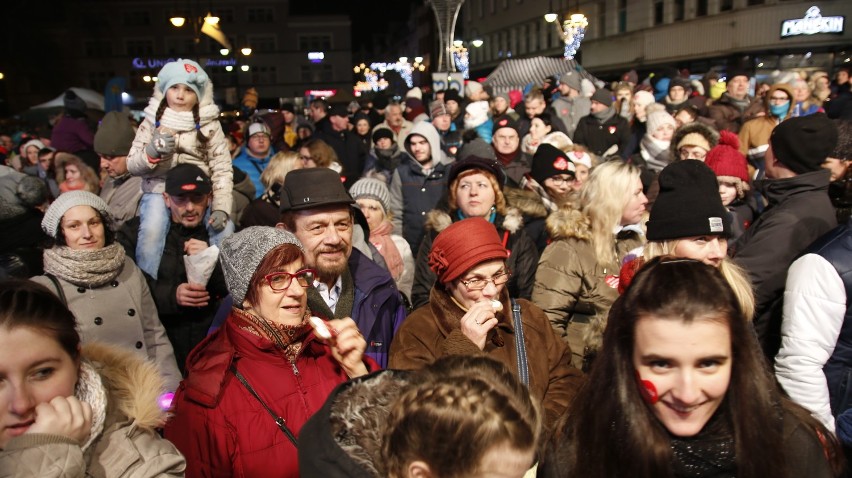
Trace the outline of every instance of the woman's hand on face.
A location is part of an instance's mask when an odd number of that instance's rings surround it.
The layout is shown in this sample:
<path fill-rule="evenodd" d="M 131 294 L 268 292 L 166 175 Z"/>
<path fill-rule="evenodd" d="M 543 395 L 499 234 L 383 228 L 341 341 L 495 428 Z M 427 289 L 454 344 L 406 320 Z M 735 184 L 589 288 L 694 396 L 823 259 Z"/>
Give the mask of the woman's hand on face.
<path fill-rule="evenodd" d="M 92 410 L 89 404 L 81 401 L 73 396 L 68 397 L 58 396 L 47 402 L 37 405 L 35 412 L 36 417 L 33 425 L 25 433 L 40 433 L 61 435 L 75 440 L 82 444 L 86 441 L 90 434 L 92 423 Z"/>
<path fill-rule="evenodd" d="M 336 337 L 332 339 L 328 342 L 333 356 L 351 379 L 369 373 L 363 361 L 363 355 L 366 348 L 366 341 L 353 320 L 349 317 L 342 319 L 333 321 L 330 323 L 336 331 Z"/>
<path fill-rule="evenodd" d="M 482 299 L 474 304 L 460 320 L 461 332 L 472 341 L 480 350 L 484 349 L 486 339 L 489 331 L 497 325 L 498 321 L 490 299 Z"/>

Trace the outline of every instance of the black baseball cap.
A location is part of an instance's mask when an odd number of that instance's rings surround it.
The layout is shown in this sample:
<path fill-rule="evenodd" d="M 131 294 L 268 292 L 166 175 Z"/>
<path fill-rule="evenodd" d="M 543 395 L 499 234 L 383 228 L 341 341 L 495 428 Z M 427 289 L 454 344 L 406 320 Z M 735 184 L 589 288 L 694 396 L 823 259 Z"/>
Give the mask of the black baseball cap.
<path fill-rule="evenodd" d="M 171 196 L 176 196 L 192 194 L 209 194 L 212 190 L 212 183 L 210 177 L 199 167 L 193 164 L 188 164 L 184 163 L 173 168 L 166 174 L 165 192 Z"/>

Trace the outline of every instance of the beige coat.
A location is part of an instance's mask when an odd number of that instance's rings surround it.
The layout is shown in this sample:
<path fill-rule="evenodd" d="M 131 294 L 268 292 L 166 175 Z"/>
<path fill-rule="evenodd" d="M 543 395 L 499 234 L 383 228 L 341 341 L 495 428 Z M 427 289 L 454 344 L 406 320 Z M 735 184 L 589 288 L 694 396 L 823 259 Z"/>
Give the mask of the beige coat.
<path fill-rule="evenodd" d="M 142 272 L 129 257 L 125 255 L 125 261 L 121 271 L 112 283 L 95 289 L 87 289 L 58 278 L 67 301 L 67 305 L 77 319 L 78 327 L 83 343 L 96 342 L 112 344 L 135 352 L 144 359 L 148 359 L 157 366 L 171 392 L 176 390 L 181 378 L 172 346 L 161 322 L 152 296 Z M 46 276 L 38 276 L 31 279 L 45 286 L 56 294 L 56 285 Z"/>
<path fill-rule="evenodd" d="M 141 188 L 142 178 L 131 176 L 119 179 L 109 178 L 105 181 L 104 185 L 100 193 L 100 197 L 106 202 L 109 207 L 109 211 L 115 222 L 116 230 L 122 226 L 125 222 L 138 215 L 139 206 L 143 192 Z"/>
<path fill-rule="evenodd" d="M 83 347 L 82 357 L 90 361 L 102 378 L 108 401 L 103 432 L 84 453 L 76 441 L 63 436 L 46 434 L 25 434 L 11 440 L 0 454 L 0 478 L 15 477 L 22 478 L 123 477 L 127 478 L 184 477 L 185 460 L 172 444 L 159 436 L 155 429 L 164 425 L 166 414 L 157 407 L 157 399 L 163 389 L 161 380 L 152 366 L 140 360 L 131 353 L 103 345 L 90 344 Z"/>

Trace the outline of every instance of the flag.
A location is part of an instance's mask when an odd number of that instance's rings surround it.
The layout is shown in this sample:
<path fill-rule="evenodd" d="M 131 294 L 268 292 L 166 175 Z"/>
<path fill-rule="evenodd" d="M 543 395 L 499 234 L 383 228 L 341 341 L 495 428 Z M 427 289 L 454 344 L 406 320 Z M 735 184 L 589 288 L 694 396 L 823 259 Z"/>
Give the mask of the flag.
<path fill-rule="evenodd" d="M 219 27 L 218 24 L 210 24 L 206 22 L 203 22 L 201 32 L 209 36 L 215 40 L 225 48 L 232 50 L 231 44 L 225 35 Z"/>

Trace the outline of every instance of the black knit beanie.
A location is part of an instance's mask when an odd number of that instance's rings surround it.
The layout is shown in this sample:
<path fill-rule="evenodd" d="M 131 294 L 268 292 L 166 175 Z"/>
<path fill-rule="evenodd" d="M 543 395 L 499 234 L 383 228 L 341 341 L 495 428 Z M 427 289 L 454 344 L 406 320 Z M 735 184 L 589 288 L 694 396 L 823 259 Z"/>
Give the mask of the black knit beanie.
<path fill-rule="evenodd" d="M 576 169 L 574 164 L 569 158 L 567 154 L 550 144 L 543 143 L 537 149 L 533 157 L 530 175 L 536 182 L 543 186 L 544 181 L 550 177 L 562 174 L 566 174 L 572 176 L 576 176 Z"/>
<path fill-rule="evenodd" d="M 659 193 L 647 223 L 647 240 L 658 241 L 705 235 L 727 235 L 731 232 L 726 210 L 722 203 L 715 174 L 710 168 L 701 161 L 695 160 L 684 160 L 674 162 L 664 168 L 659 175 Z"/>
<path fill-rule="evenodd" d="M 773 129 L 770 139 L 774 157 L 791 170 L 799 174 L 820 170 L 822 163 L 834 149 L 838 141 L 838 131 L 836 125 L 823 113 L 816 113 L 811 115 L 793 118 L 783 121 Z"/>

